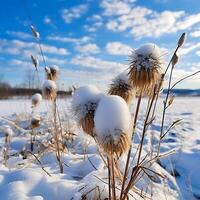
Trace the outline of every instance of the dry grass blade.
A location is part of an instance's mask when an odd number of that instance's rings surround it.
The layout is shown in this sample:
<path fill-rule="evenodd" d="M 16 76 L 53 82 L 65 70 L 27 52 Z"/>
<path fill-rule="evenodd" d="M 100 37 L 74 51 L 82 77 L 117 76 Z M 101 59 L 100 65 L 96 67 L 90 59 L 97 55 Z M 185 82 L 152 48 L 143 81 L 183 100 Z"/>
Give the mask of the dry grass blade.
<path fill-rule="evenodd" d="M 167 133 L 179 123 L 183 120 L 181 119 L 177 119 L 179 120 L 174 121 L 167 130 L 161 137 L 161 141 L 167 134 Z"/>

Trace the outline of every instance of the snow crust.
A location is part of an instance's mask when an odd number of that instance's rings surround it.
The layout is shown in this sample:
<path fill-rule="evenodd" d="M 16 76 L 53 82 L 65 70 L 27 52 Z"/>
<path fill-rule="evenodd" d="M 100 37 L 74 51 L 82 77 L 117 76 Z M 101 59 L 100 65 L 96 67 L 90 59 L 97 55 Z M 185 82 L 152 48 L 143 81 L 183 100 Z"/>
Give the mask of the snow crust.
<path fill-rule="evenodd" d="M 97 186 L 102 189 L 102 197 L 106 197 L 107 193 L 107 188 L 106 169 L 103 162 L 100 157 L 94 140 L 82 133 L 80 129 L 74 127 L 75 133 L 77 134 L 73 141 L 71 140 L 65 142 L 69 149 L 69 153 L 63 153 L 62 158 L 66 165 L 64 165 L 64 174 L 60 174 L 55 154 L 50 151 L 39 158 L 43 166 L 51 175 L 50 177 L 43 171 L 40 164 L 31 155 L 25 160 L 19 152 L 29 147 L 30 137 L 30 130 L 20 131 L 27 128 L 30 122 L 30 118 L 26 119 L 24 113 L 31 113 L 30 100 L 15 100 L 0 100 L 0 116 L 8 116 L 5 118 L 15 122 L 22 128 L 19 130 L 8 121 L 0 117 L 0 200 L 55 200 L 60 199 L 71 200 L 72 198 L 79 200 L 81 196 L 87 193 L 88 200 L 94 200 L 96 190 L 90 193 L 89 191 Z M 200 160 L 200 108 L 199 106 L 200 98 L 179 97 L 175 99 L 173 106 L 168 109 L 165 126 L 166 130 L 175 120 L 182 118 L 181 124 L 172 129 L 163 141 L 161 147 L 161 154 L 170 154 L 161 158 L 149 168 L 167 177 L 163 182 L 161 178 L 157 177 L 153 183 L 145 175 L 136 185 L 137 189 L 153 188 L 152 197 L 153 200 L 161 200 L 165 199 L 172 200 L 197 200 L 200 196 L 200 176 L 199 172 Z M 162 98 L 158 103 L 158 110 L 156 119 L 147 132 L 144 141 L 144 147 L 141 159 L 144 158 L 152 147 L 156 147 L 159 137 L 161 113 L 160 109 L 163 105 Z M 140 141 L 146 108 L 147 103 L 147 99 L 143 98 L 140 114 L 137 125 L 136 134 L 134 137 L 131 159 L 131 166 L 135 165 L 134 155 Z M 2 151 L 5 139 L 6 126 L 9 126 L 13 133 L 9 149 L 10 156 L 7 167 L 2 164 Z M 40 143 L 45 143 L 49 136 L 48 129 L 50 124 L 42 122 L 42 125 L 39 129 L 39 133 L 36 137 L 36 141 Z M 66 120 L 66 114 L 69 110 L 71 100 L 62 100 L 58 99 L 58 103 L 62 121 Z M 48 101 L 44 100 L 38 110 L 42 118 L 48 118 L 49 109 L 47 105 Z M 120 169 L 124 171 L 126 159 L 125 153 L 118 161 Z M 130 200 L 141 199 L 138 195 L 134 193 Z M 135 107 L 136 102 L 133 102 L 133 107 Z M 174 171 L 176 176 L 172 175 Z"/>

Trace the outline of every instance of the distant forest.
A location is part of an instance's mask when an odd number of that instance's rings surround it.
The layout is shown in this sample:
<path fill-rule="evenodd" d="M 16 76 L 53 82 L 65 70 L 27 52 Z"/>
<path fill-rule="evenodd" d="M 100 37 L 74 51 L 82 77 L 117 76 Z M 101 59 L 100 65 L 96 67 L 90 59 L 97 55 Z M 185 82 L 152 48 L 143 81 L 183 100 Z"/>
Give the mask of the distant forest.
<path fill-rule="evenodd" d="M 41 93 L 41 90 L 36 88 L 29 87 L 22 87 L 24 86 L 18 87 L 11 87 L 9 83 L 1 81 L 0 82 L 0 99 L 6 99 L 18 96 L 31 96 L 36 93 Z M 73 87 L 71 87 L 67 89 L 69 90 L 63 91 L 65 90 L 59 90 L 57 93 L 59 97 L 62 97 L 71 96 L 73 91 Z"/>

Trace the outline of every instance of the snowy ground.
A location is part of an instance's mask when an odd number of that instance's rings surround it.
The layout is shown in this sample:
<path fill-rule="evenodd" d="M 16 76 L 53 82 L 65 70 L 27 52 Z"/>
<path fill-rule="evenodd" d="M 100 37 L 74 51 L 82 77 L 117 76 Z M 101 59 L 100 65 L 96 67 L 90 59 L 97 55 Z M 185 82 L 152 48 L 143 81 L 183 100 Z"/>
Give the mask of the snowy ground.
<path fill-rule="evenodd" d="M 0 102 L 0 117 L 7 117 L 0 120 L 0 200 L 60 200 L 81 199 L 81 195 L 87 194 L 87 199 L 95 199 L 91 194 L 97 193 L 99 189 L 94 186 L 98 185 L 100 189 L 106 191 L 107 187 L 105 178 L 107 172 L 97 150 L 95 142 L 90 138 L 83 135 L 81 130 L 74 125 L 70 126 L 70 131 L 77 135 L 73 140 L 70 139 L 66 142 L 69 152 L 64 153 L 62 159 L 64 162 L 64 174 L 60 174 L 55 156 L 53 152 L 48 150 L 40 154 L 40 164 L 33 156 L 29 155 L 24 160 L 21 151 L 29 148 L 30 131 L 28 129 L 31 107 L 30 101 L 26 100 L 6 100 Z M 182 119 L 181 124 L 174 128 L 163 141 L 161 151 L 164 153 L 175 149 L 175 153 L 167 157 L 161 159 L 159 165 L 154 166 L 160 171 L 167 174 L 171 179 L 170 190 L 166 187 L 163 188 L 158 182 L 154 184 L 154 190 L 153 199 L 169 199 L 167 200 L 176 199 L 192 200 L 200 199 L 200 105 L 200 98 L 177 97 L 167 114 L 166 121 L 166 128 L 174 121 L 178 119 Z M 36 137 L 36 141 L 41 142 L 45 144 L 49 136 L 48 129 L 50 126 L 49 122 L 51 105 L 44 101 L 41 105 L 34 113 L 41 113 L 43 124 L 38 130 L 40 132 Z M 145 140 L 145 150 L 148 151 L 150 144 L 156 145 L 157 138 L 159 134 L 162 102 L 162 99 L 159 103 L 155 122 L 150 128 Z M 69 129 L 69 117 L 70 113 L 69 100 L 58 100 L 59 112 L 62 117 L 63 124 Z M 7 168 L 3 164 L 3 150 L 5 130 L 9 131 L 13 131 L 9 152 L 11 156 L 7 164 Z M 145 98 L 142 107 L 142 113 L 139 121 L 137 125 L 137 134 L 134 140 L 136 146 L 139 140 L 145 111 L 146 100 Z M 12 125 L 13 121 L 22 128 L 18 129 Z M 123 168 L 125 159 L 121 158 L 120 164 Z M 175 174 L 175 184 L 173 177 L 168 174 Z M 177 198 L 177 193 L 176 182 L 179 189 Z M 142 183 L 138 183 L 140 189 Z M 105 198 L 102 193 L 101 199 Z M 90 193 L 93 188 L 94 193 Z M 135 196 L 138 200 L 140 198 Z"/>

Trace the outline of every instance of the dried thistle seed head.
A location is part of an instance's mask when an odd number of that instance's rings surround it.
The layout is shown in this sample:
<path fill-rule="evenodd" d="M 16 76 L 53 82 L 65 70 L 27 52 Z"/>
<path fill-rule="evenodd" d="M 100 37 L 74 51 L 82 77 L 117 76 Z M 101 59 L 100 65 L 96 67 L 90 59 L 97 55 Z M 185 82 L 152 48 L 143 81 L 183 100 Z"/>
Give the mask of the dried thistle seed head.
<path fill-rule="evenodd" d="M 79 87 L 81 88 L 76 89 L 73 95 L 72 104 L 72 109 L 76 119 L 81 127 L 83 128 L 84 132 L 92 136 L 93 136 L 94 120 L 94 113 L 98 104 L 99 101 L 102 96 L 102 95 L 98 89 L 94 86 L 88 85 L 90 86 Z"/>
<path fill-rule="evenodd" d="M 40 123 L 41 119 L 39 115 L 35 115 L 37 116 L 33 116 L 31 120 L 31 127 L 32 129 L 36 128 L 40 126 Z"/>
<path fill-rule="evenodd" d="M 56 88 L 57 90 L 56 83 L 54 81 L 50 80 L 46 80 L 43 84 L 42 91 L 42 93 L 44 97 L 45 98 L 49 100 L 55 100 L 55 99 L 57 95 L 57 93 Z"/>
<path fill-rule="evenodd" d="M 141 47 L 135 50 L 132 55 L 131 57 L 129 71 L 129 81 L 138 94 L 149 94 L 153 92 L 152 89 L 157 84 L 158 84 L 161 78 L 163 69 L 162 69 L 164 62 L 162 52 L 158 46 L 154 44 L 146 44 Z"/>
<path fill-rule="evenodd" d="M 172 65 L 175 66 L 178 62 L 179 58 L 178 58 L 177 54 L 174 54 L 172 58 Z"/>
<path fill-rule="evenodd" d="M 55 65 L 51 65 L 53 66 L 45 67 L 45 69 L 48 81 L 49 80 L 57 81 L 56 80 L 58 79 L 59 67 Z"/>
<path fill-rule="evenodd" d="M 31 56 L 32 63 L 36 69 L 36 71 L 39 65 L 39 60 L 35 57 L 32 55 Z"/>
<path fill-rule="evenodd" d="M 102 97 L 96 110 L 94 120 L 95 128 L 95 132 L 97 141 L 106 153 L 109 153 L 114 152 L 117 156 L 121 156 L 129 147 L 131 142 L 131 133 L 132 129 L 131 116 L 129 109 L 125 101 L 121 97 L 114 95 L 108 95 L 103 97 Z"/>
<path fill-rule="evenodd" d="M 31 29 L 33 36 L 37 38 L 38 40 L 40 36 L 39 31 L 38 33 L 33 25 L 31 25 Z"/>
<path fill-rule="evenodd" d="M 182 47 L 182 46 L 184 43 L 186 39 L 186 33 L 184 32 L 181 36 L 178 41 L 178 46 L 179 48 Z"/>
<path fill-rule="evenodd" d="M 35 107 L 39 105 L 42 100 L 42 95 L 38 93 L 37 93 L 35 94 L 31 97 L 32 108 L 33 107 Z"/>
<path fill-rule="evenodd" d="M 113 95 L 121 96 L 127 103 L 128 104 L 130 104 L 133 96 L 134 95 L 133 93 L 133 89 L 130 83 L 129 82 L 129 78 L 127 73 L 125 72 L 124 72 L 120 74 L 114 79 L 113 78 L 112 84 L 111 84 L 109 89 L 108 94 Z"/>
<path fill-rule="evenodd" d="M 5 134 L 5 136 L 10 136 L 11 138 L 14 134 L 14 133 L 10 126 L 6 125 L 4 126 L 3 126 Z"/>

